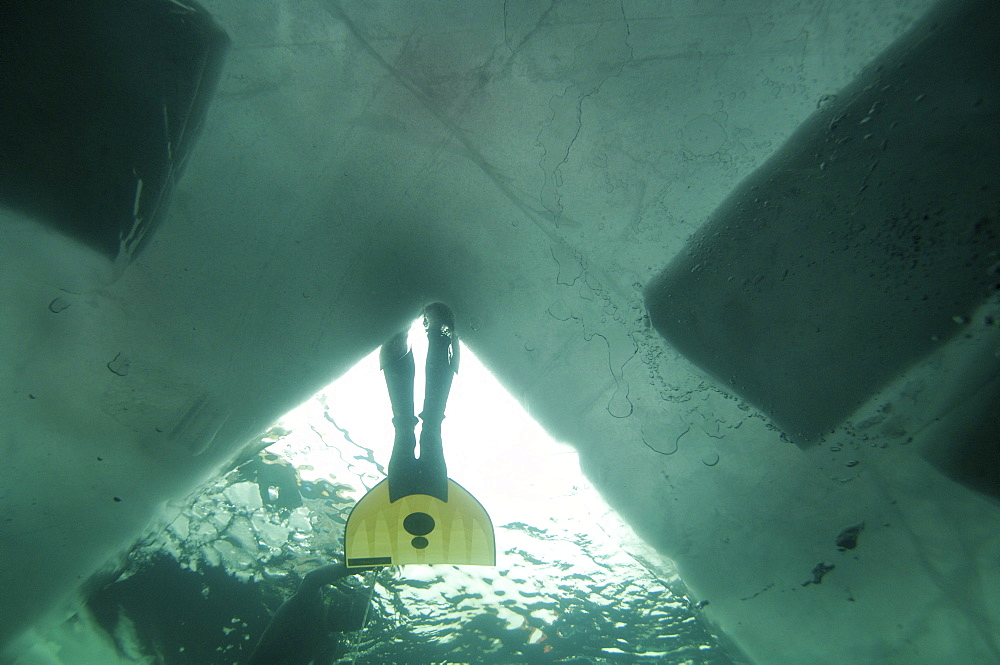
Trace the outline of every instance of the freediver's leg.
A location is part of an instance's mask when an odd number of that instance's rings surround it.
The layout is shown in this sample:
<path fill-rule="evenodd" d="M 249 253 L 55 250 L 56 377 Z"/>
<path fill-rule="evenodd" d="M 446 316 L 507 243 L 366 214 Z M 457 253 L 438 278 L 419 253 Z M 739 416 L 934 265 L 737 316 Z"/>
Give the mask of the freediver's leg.
<path fill-rule="evenodd" d="M 412 352 L 408 346 L 406 331 L 394 336 L 380 348 L 380 365 L 383 371 L 392 407 L 395 436 L 388 472 L 391 485 L 395 484 L 401 492 L 404 488 L 400 486 L 401 479 L 411 478 L 417 470 L 415 456 L 416 440 L 414 430 L 418 420 L 414 415 L 414 386 L 415 366 Z"/>
<path fill-rule="evenodd" d="M 440 302 L 425 307 L 424 324 L 428 337 L 428 350 L 426 362 L 426 378 L 424 403 L 420 418 L 422 422 L 420 438 L 420 464 L 426 476 L 434 481 L 436 493 L 447 494 L 447 471 L 444 458 L 441 434 L 441 426 L 447 401 L 456 369 L 458 340 L 455 331 L 454 315 L 448 307 Z"/>

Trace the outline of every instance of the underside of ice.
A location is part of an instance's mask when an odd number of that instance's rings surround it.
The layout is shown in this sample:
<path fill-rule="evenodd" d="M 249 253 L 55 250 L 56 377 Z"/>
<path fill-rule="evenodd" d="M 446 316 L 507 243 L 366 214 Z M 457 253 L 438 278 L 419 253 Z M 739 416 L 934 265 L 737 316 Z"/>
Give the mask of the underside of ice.
<path fill-rule="evenodd" d="M 60 21 L 0 21 L 0 44 L 18 44 L 0 63 L 0 451 L 0 640 L 10 661 L 45 662 L 31 636 L 77 631 L 81 584 L 110 569 L 155 525 L 169 523 L 160 548 L 179 561 L 192 546 L 250 574 L 264 554 L 318 531 L 303 515 L 275 525 L 250 481 L 225 475 L 253 456 L 268 428 L 409 323 L 432 300 L 452 306 L 463 341 L 550 435 L 575 447 L 588 480 L 639 537 L 675 564 L 703 628 L 717 629 L 751 662 L 774 664 L 1000 662 L 1000 524 L 997 439 L 1000 388 L 998 108 L 997 5 L 986 0 L 867 2 L 397 2 L 278 0 L 263 2 L 104 2 L 90 33 Z M 136 22 L 113 16 L 118 6 L 147 8 L 180 31 L 136 40 Z M 203 514 L 191 495 L 210 487 L 246 515 Z M 12 0 L 0 14 L 62 3 Z M 129 89 L 89 86 L 88 70 Z"/>

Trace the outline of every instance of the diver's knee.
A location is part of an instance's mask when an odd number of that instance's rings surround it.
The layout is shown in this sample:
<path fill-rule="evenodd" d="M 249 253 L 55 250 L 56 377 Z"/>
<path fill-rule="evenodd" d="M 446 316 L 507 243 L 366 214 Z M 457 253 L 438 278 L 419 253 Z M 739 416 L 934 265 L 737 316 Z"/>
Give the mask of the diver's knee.
<path fill-rule="evenodd" d="M 380 363 L 380 370 L 404 357 L 409 351 L 407 331 L 402 331 L 392 337 L 381 346 L 379 355 Z"/>
<path fill-rule="evenodd" d="M 436 302 L 427 305 L 424 309 L 424 316 L 423 320 L 425 329 L 429 336 L 442 336 L 450 339 L 454 337 L 455 329 L 455 316 L 451 309 L 443 303 Z"/>

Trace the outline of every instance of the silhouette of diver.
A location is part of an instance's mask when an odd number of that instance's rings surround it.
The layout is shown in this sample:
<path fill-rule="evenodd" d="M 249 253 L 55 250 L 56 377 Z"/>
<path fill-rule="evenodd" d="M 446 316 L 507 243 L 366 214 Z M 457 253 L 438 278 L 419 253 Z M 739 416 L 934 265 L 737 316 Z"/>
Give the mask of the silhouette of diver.
<path fill-rule="evenodd" d="M 441 435 L 445 407 L 459 359 L 459 347 L 452 310 L 442 303 L 432 303 L 424 308 L 424 325 L 428 338 L 424 405 L 421 413 L 420 458 L 416 457 L 414 393 L 415 364 L 405 331 L 393 336 L 380 349 L 380 360 L 392 406 L 395 435 L 388 471 L 390 496 L 396 498 L 417 492 L 448 501 L 448 482 Z M 372 568 L 347 568 L 344 564 L 336 563 L 320 567 L 306 575 L 297 592 L 280 607 L 265 630 L 247 665 L 328 665 L 336 655 L 337 642 L 330 639 L 329 633 L 362 629 L 369 601 L 356 592 L 332 604 L 329 616 L 324 618 L 325 606 L 321 589 L 346 576 L 363 572 Z"/>
<path fill-rule="evenodd" d="M 247 665 L 328 665 L 338 656 L 339 641 L 331 637 L 330 633 L 360 630 L 363 626 L 370 602 L 366 594 L 360 591 L 348 592 L 336 591 L 337 597 L 330 604 L 330 611 L 326 612 L 322 589 L 347 576 L 364 572 L 364 569 L 348 569 L 343 563 L 334 563 L 317 568 L 306 575 L 295 594 L 281 605 L 272 618 L 247 662 Z"/>
<path fill-rule="evenodd" d="M 395 434 L 393 450 L 388 469 L 390 501 L 412 494 L 424 494 L 448 501 L 448 482 L 441 435 L 441 426 L 454 375 L 458 370 L 459 350 L 454 314 L 444 303 L 432 303 L 424 308 L 424 325 L 428 338 L 424 403 L 419 417 L 422 422 L 420 434 L 420 458 L 415 457 L 416 440 L 415 427 L 418 421 L 414 414 L 414 388 L 415 366 L 413 354 L 409 347 L 405 331 L 394 336 L 381 347 L 380 360 L 391 402 Z"/>

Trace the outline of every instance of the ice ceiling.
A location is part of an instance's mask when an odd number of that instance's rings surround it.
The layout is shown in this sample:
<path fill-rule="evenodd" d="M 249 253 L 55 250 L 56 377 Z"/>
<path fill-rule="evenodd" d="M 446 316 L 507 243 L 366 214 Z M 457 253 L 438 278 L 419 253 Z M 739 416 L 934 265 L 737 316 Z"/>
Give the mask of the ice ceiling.
<path fill-rule="evenodd" d="M 0 500 L 0 644 L 35 622 L 55 621 L 78 583 L 126 547 L 149 521 L 232 464 L 248 442 L 403 326 L 431 299 L 450 303 L 468 344 L 551 434 L 577 447 L 587 476 L 642 537 L 673 560 L 711 618 L 757 663 L 983 663 L 1000 661 L 1000 511 L 996 505 L 997 305 L 998 130 L 995 4 L 957 1 L 904 36 L 933 7 L 931 1 L 589 2 L 214 2 L 202 3 L 231 41 L 207 118 L 159 225 L 127 266 L 42 224 L 23 205 L 0 208 L 2 362 Z M 46 158 L 69 171 L 80 155 L 63 146 Z M 5 158 L 18 146 L 8 125 L 0 125 Z M 810 257 L 835 256 L 833 272 L 816 271 Z M 805 335 L 829 326 L 822 346 Z M 2 111 L 17 110 L 16 95 L 5 94 Z M 179 158 L 171 141 L 156 153 Z"/>

